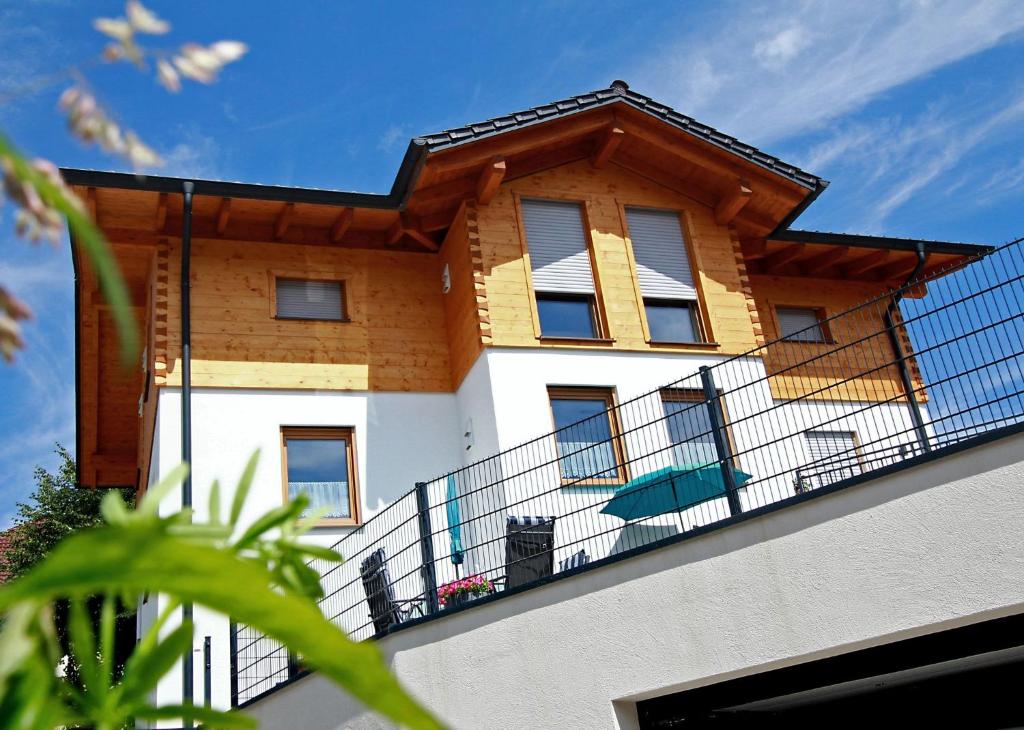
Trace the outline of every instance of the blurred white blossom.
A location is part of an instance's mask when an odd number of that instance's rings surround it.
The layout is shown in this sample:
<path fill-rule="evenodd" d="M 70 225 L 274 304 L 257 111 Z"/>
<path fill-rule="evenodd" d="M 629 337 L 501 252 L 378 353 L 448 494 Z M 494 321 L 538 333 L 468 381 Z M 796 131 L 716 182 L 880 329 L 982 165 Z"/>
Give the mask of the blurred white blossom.
<path fill-rule="evenodd" d="M 60 96 L 59 106 L 66 112 L 70 129 L 74 135 L 87 144 L 97 144 L 105 151 L 125 156 L 137 168 L 149 167 L 161 164 L 162 160 L 153 149 L 143 143 L 136 134 L 130 131 L 123 131 L 97 102 L 92 94 L 78 86 L 71 86 Z"/>
<path fill-rule="evenodd" d="M 124 17 L 95 19 L 92 26 L 111 40 L 102 51 L 102 59 L 110 62 L 129 61 L 144 70 L 149 59 L 155 62 L 157 81 L 170 92 L 180 91 L 182 77 L 203 83 L 213 83 L 225 65 L 238 60 L 249 50 L 245 43 L 224 39 L 207 46 L 187 42 L 174 51 L 151 50 L 139 43 L 139 35 L 165 35 L 172 26 L 137 0 L 126 0 Z M 54 203 L 55 196 L 66 213 L 69 206 L 83 212 L 83 204 L 64 182 L 56 166 L 45 160 L 26 161 L 0 134 L 0 163 L 0 204 L 6 198 L 16 206 L 15 228 L 18 235 L 34 242 L 46 239 L 58 243 L 63 235 L 64 218 Z M 95 144 L 107 152 L 124 156 L 137 169 L 163 164 L 161 158 L 133 132 L 121 128 L 102 107 L 83 79 L 63 92 L 58 105 L 66 114 L 70 132 L 87 144 Z M 18 322 L 31 316 L 29 308 L 0 286 L 0 357 L 9 361 L 15 351 L 23 346 Z M 46 201 L 40 194 L 33 181 L 46 185 Z"/>

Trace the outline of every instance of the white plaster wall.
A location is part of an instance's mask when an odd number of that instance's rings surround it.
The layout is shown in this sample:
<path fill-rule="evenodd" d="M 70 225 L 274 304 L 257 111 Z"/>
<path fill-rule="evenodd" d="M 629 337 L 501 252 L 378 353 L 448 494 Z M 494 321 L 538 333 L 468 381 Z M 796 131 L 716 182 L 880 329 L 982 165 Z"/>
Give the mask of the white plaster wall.
<path fill-rule="evenodd" d="M 593 558 L 600 558 L 730 516 L 726 499 L 710 500 L 685 511 L 624 526 L 620 519 L 599 514 L 615 487 L 561 488 L 555 440 L 548 435 L 553 429 L 548 390 L 549 386 L 592 386 L 614 389 L 631 478 L 674 464 L 660 397 L 654 390 L 664 386 L 701 391 L 700 366 L 715 366 L 712 372 L 716 388 L 723 393 L 738 467 L 754 476 L 739 493 L 741 505 L 746 510 L 793 496 L 794 469 L 810 461 L 804 431 L 811 429 L 854 431 L 865 446 L 881 438 L 877 446 L 894 449 L 897 443 L 912 443 L 914 436 L 906 405 L 826 402 L 779 403 L 772 398 L 762 360 L 752 357 L 729 359 L 716 356 L 493 348 L 484 352 L 473 371 L 477 379 L 462 398 L 482 408 L 489 396 L 493 408 L 494 450 L 507 452 L 460 475 L 460 489 L 474 514 L 489 515 L 473 522 L 471 541 L 472 571 L 501 574 L 504 563 L 504 515 L 556 515 L 556 562 L 583 548 Z M 478 488 L 505 479 L 499 487 Z M 487 377 L 489 390 L 478 384 Z M 478 432 L 485 421 L 476 419 Z"/>
<path fill-rule="evenodd" d="M 241 520 L 245 524 L 283 502 L 280 433 L 281 426 L 342 426 L 355 428 L 357 476 L 365 521 L 410 490 L 417 480 L 428 479 L 462 462 L 458 408 L 454 394 L 439 394 L 247 390 L 195 388 L 192 399 L 193 497 L 197 520 L 206 520 L 210 483 L 220 479 L 224 503 L 229 505 L 236 483 L 250 455 L 258 448 L 262 455 Z M 195 698 L 201 701 L 203 690 L 202 645 L 204 636 L 211 636 L 214 705 L 221 707 L 230 705 L 228 619 L 197 607 L 195 613 Z M 180 461 L 180 390 L 169 388 L 160 391 L 152 476 L 165 474 Z M 355 537 L 347 542 L 346 552 L 354 552 L 376 536 L 372 527 L 366 531 L 349 528 L 314 529 L 307 538 L 326 546 L 355 531 Z M 162 679 L 157 692 L 160 703 L 175 703 L 181 696 L 180 666 Z M 180 508 L 180 493 L 176 489 L 161 505 L 165 513 Z M 144 615 L 150 622 L 154 611 L 166 604 L 166 597 L 153 598 L 154 607 Z M 413 541 L 410 535 L 396 534 L 396 540 L 405 546 Z M 347 594 L 338 597 L 341 606 L 357 602 Z M 361 585 L 352 587 L 362 597 Z"/>
<path fill-rule="evenodd" d="M 1024 435 L 1015 435 L 842 491 L 811 500 L 664 548 L 390 635 L 378 644 L 406 687 L 455 728 L 634 728 L 636 700 L 1024 611 L 1024 490 L 1019 489 L 1024 475 Z M 265 728 L 302 727 L 312 729 L 388 727 L 315 673 L 247 707 Z"/>

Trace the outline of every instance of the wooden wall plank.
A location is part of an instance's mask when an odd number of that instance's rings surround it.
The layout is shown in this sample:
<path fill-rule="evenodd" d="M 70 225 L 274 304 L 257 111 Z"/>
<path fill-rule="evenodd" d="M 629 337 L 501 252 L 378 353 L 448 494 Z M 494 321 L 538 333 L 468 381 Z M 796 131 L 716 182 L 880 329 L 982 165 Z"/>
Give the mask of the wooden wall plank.
<path fill-rule="evenodd" d="M 684 211 L 689 219 L 696 266 L 712 331 L 720 344 L 719 353 L 735 354 L 754 348 L 756 341 L 733 240 L 728 229 L 715 223 L 711 208 L 614 165 L 599 171 L 584 160 L 503 184 L 489 206 L 478 211 L 484 282 L 488 297 L 494 346 L 549 347 L 538 340 L 531 315 L 532 299 L 519 241 L 519 222 L 515 213 L 515 195 L 578 200 L 586 206 L 597 276 L 600 281 L 610 334 L 615 338 L 614 344 L 600 346 L 600 350 L 667 351 L 665 347 L 653 347 L 647 342 L 641 322 L 640 304 L 627 252 L 626 233 L 620 210 L 624 204 Z"/>

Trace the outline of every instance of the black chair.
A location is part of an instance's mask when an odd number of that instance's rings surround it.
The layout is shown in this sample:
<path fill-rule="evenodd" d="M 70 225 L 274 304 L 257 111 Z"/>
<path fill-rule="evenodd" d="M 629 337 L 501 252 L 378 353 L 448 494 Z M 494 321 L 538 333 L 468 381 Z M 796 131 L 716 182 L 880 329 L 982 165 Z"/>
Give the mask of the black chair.
<path fill-rule="evenodd" d="M 388 571 L 386 554 L 384 548 L 377 548 L 360 564 L 360 573 L 376 635 L 383 634 L 389 627 L 407 620 L 417 610 L 420 616 L 424 615 L 422 607 L 424 598 L 398 600 L 395 596 L 394 588 Z"/>
<path fill-rule="evenodd" d="M 554 538 L 555 516 L 507 516 L 507 518 L 506 535 L 506 565 L 505 588 L 514 588 L 552 575 L 554 567 Z"/>

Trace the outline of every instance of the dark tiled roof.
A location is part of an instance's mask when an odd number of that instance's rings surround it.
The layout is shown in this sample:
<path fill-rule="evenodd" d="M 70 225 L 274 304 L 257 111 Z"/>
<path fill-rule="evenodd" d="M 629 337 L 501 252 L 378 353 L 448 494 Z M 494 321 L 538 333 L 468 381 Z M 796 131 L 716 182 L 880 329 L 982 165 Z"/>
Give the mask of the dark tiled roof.
<path fill-rule="evenodd" d="M 827 184 L 818 177 L 704 124 L 648 97 L 631 90 L 624 82 L 616 81 L 609 88 L 571 97 L 523 111 L 513 113 L 485 121 L 422 136 L 414 141 L 425 143 L 429 151 L 437 151 L 576 113 L 617 103 L 623 103 L 663 121 L 687 133 L 806 187 L 815 188 Z"/>

